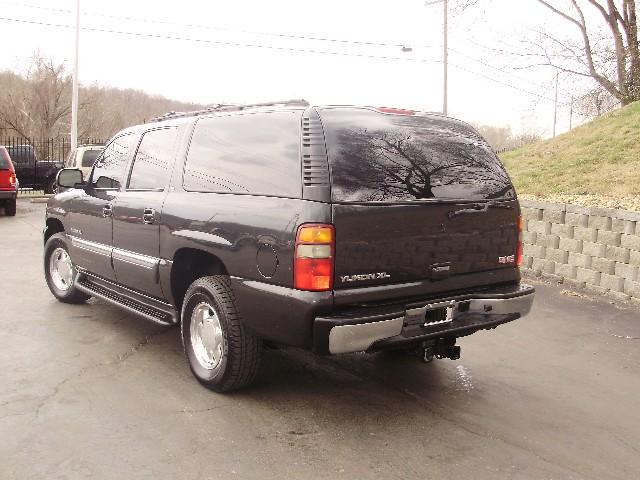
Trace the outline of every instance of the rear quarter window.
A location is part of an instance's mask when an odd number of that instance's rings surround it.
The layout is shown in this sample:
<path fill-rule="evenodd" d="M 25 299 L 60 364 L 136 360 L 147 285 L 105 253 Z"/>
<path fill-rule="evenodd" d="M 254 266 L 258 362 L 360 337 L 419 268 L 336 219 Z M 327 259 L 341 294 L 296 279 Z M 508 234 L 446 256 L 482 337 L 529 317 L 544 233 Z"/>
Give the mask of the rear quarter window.
<path fill-rule="evenodd" d="M 461 122 L 436 115 L 431 116 L 391 115 L 365 109 L 342 108 L 320 110 L 324 128 L 330 165 L 332 200 L 338 202 L 399 202 L 438 199 L 478 200 L 514 198 L 515 193 L 506 171 L 486 141 L 475 131 Z"/>
<path fill-rule="evenodd" d="M 9 157 L 7 152 L 4 148 L 0 148 L 0 170 L 6 170 L 10 168 L 9 163 Z"/>
<path fill-rule="evenodd" d="M 192 136 L 184 169 L 183 186 L 188 191 L 250 194 L 300 198 L 302 188 L 301 179 L 300 144 L 301 112 L 293 111 L 267 113 L 255 113 L 203 118 L 198 121 Z"/>

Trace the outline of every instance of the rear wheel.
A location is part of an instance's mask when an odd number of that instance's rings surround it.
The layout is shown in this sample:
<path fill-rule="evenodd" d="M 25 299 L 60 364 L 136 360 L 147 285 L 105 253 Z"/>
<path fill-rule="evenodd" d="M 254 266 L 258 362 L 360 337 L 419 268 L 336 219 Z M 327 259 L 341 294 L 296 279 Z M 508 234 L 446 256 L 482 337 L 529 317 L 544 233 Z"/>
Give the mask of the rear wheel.
<path fill-rule="evenodd" d="M 52 294 L 60 301 L 66 303 L 84 303 L 90 296 L 80 291 L 75 287 L 74 280 L 77 273 L 69 255 L 65 240 L 66 236 L 62 233 L 58 233 L 51 236 L 48 240 L 45 245 L 44 265 L 46 282 Z"/>
<path fill-rule="evenodd" d="M 17 208 L 16 203 L 17 203 L 16 199 L 12 199 L 14 200 L 7 200 L 5 204 L 4 203 L 5 214 L 8 216 L 15 216 Z"/>
<path fill-rule="evenodd" d="M 234 295 L 227 277 L 216 275 L 201 278 L 193 282 L 186 292 L 181 316 L 182 320 L 181 330 L 184 349 L 192 372 L 199 382 L 208 388 L 218 392 L 235 390 L 250 384 L 257 374 L 261 349 L 261 340 L 246 330 L 241 321 Z"/>

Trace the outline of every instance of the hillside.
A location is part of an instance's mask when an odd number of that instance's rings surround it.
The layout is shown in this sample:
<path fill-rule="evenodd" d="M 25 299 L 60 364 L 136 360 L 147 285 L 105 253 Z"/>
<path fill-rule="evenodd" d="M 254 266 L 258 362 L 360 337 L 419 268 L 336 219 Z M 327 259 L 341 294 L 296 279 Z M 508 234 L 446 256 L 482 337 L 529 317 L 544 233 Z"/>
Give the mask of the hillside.
<path fill-rule="evenodd" d="M 640 211 L 640 101 L 605 115 L 555 138 L 535 143 L 501 155 L 521 197 L 526 198 L 535 198 L 583 204 L 626 208 Z"/>

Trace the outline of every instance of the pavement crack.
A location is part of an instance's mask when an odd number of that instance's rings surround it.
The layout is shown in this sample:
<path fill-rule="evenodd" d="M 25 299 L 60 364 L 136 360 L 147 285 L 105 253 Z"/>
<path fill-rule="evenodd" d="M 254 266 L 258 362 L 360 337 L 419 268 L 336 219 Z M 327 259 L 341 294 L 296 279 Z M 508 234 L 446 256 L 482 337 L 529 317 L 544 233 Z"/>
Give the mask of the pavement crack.
<path fill-rule="evenodd" d="M 111 359 L 93 364 L 82 368 L 71 375 L 65 378 L 53 387 L 52 391 L 41 399 L 34 413 L 34 420 L 39 417 L 41 410 L 54 398 L 58 395 L 60 391 L 66 384 L 83 376 L 88 372 L 105 366 L 118 365 L 122 363 L 129 358 L 150 344 L 153 339 L 171 330 L 167 328 L 152 334 L 145 335 L 143 339 L 133 346 L 126 353 L 118 355 L 115 361 Z"/>
<path fill-rule="evenodd" d="M 117 365 L 122 363 L 146 347 L 151 344 L 153 339 L 169 331 L 171 328 L 167 328 L 151 334 L 145 335 L 143 339 L 133 346 L 127 351 L 121 354 L 119 354 L 114 364 Z"/>
<path fill-rule="evenodd" d="M 179 410 L 174 413 L 181 414 L 192 414 L 203 413 L 233 406 L 233 405 L 228 404 L 230 405 L 224 404 L 226 405 L 217 405 L 212 407 L 201 409 L 186 409 L 186 408 Z"/>

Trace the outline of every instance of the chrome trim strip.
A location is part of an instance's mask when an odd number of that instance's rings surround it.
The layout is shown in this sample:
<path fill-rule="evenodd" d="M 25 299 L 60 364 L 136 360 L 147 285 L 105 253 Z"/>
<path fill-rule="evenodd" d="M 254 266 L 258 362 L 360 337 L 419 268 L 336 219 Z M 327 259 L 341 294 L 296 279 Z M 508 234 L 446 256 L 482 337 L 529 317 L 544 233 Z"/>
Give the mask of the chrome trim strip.
<path fill-rule="evenodd" d="M 86 240 L 73 236 L 67 236 L 71 241 L 72 246 L 86 251 L 104 256 L 110 257 L 112 253 L 112 247 L 99 243 Z"/>
<path fill-rule="evenodd" d="M 117 260 L 147 269 L 152 269 L 156 267 L 160 263 L 160 259 L 158 258 L 132 252 L 118 248 L 113 248 L 112 252 L 113 260 Z"/>
<path fill-rule="evenodd" d="M 404 321 L 403 317 L 370 323 L 337 326 L 332 328 L 329 335 L 329 350 L 330 354 L 348 353 L 352 352 L 365 351 L 376 341 L 399 335 L 401 333 Z"/>
<path fill-rule="evenodd" d="M 74 247 L 97 254 L 110 257 L 116 260 L 147 269 L 153 269 L 157 267 L 161 260 L 160 258 L 141 254 L 91 241 L 86 240 L 70 235 L 68 237 Z"/>

